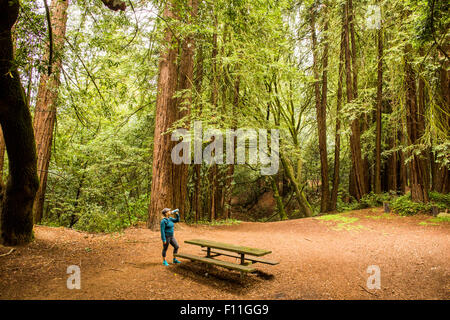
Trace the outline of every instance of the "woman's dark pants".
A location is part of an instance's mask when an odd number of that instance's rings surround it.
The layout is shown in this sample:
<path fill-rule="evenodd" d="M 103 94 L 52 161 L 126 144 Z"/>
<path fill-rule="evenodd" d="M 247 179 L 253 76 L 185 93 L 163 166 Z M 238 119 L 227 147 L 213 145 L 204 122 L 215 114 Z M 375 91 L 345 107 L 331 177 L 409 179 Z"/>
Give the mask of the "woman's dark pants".
<path fill-rule="evenodd" d="M 166 237 L 166 243 L 164 244 L 163 245 L 162 255 L 164 259 L 166 256 L 167 250 L 169 246 L 169 244 L 173 246 L 174 247 L 173 254 L 176 254 L 178 251 L 179 247 L 177 242 L 175 238 L 175 237 L 171 236 L 173 237 Z"/>

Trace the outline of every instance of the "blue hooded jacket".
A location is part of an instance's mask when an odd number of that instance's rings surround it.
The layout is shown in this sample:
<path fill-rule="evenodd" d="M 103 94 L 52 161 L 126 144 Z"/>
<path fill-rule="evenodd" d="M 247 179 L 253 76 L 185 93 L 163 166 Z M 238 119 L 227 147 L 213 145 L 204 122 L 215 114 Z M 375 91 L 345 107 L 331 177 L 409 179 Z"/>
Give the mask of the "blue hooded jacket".
<path fill-rule="evenodd" d="M 166 237 L 172 237 L 174 233 L 174 223 L 176 223 L 180 221 L 180 217 L 178 213 L 176 213 L 176 218 L 170 218 L 172 217 L 166 218 L 166 217 L 161 220 L 161 226 L 160 224 L 161 234 L 161 238 L 163 242 L 166 242 Z"/>

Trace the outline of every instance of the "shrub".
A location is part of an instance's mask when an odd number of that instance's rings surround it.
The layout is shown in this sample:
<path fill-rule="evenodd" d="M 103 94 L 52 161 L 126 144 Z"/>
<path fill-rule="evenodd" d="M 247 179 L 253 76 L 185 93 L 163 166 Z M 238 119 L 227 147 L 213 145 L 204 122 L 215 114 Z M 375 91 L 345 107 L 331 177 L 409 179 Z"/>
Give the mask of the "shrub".
<path fill-rule="evenodd" d="M 370 193 L 365 195 L 361 198 L 360 202 L 360 206 L 361 210 L 363 208 L 378 207 L 383 205 L 383 202 L 387 202 L 391 200 L 393 196 L 393 193 L 385 193 L 377 194 L 372 192 Z"/>
<path fill-rule="evenodd" d="M 433 207 L 435 206 L 441 209 L 446 209 L 450 208 L 450 196 L 448 195 L 440 194 L 436 192 L 430 192 L 430 201 L 427 203 L 415 202 L 411 200 L 411 195 L 412 194 L 408 193 L 402 196 L 396 198 L 390 202 L 391 208 L 397 213 L 402 216 L 406 216 L 413 215 L 420 213 L 431 213 Z"/>

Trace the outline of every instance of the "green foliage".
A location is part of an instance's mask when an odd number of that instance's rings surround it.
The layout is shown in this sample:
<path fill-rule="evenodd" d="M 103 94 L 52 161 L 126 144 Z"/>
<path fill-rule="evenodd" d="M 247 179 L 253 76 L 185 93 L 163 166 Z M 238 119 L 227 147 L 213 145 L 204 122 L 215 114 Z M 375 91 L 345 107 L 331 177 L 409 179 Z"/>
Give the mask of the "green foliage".
<path fill-rule="evenodd" d="M 449 208 L 450 210 L 450 194 L 444 194 L 433 191 L 432 190 L 429 194 L 430 199 L 433 203 L 437 203 L 441 205 L 440 209 L 441 208 Z"/>
<path fill-rule="evenodd" d="M 384 202 L 389 202 L 396 195 L 393 193 L 385 193 L 377 194 L 372 192 L 363 196 L 359 202 L 353 200 L 352 202 L 348 203 L 343 202 L 341 197 L 338 195 L 337 206 L 337 211 L 342 212 L 362 209 L 382 206 Z"/>
<path fill-rule="evenodd" d="M 373 192 L 370 193 L 365 195 L 361 198 L 359 205 L 360 209 L 365 208 L 378 207 L 382 206 L 384 202 L 387 202 L 391 200 L 394 195 L 393 193 L 385 193 L 377 194 Z"/>

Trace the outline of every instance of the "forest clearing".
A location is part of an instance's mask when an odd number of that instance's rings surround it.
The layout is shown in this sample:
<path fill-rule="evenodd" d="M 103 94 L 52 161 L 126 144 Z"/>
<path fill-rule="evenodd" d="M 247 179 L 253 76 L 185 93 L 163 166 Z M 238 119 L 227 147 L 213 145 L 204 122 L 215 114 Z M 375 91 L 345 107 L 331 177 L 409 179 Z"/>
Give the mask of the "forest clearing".
<path fill-rule="evenodd" d="M 448 299 L 450 295 L 450 265 L 448 259 L 450 251 L 450 221 L 432 222 L 429 216 L 400 217 L 392 214 L 384 214 L 381 207 L 344 213 L 331 219 L 312 218 L 266 223 L 241 222 L 237 224 L 217 226 L 178 225 L 177 235 L 182 251 L 197 253 L 195 249 L 181 242 L 191 237 L 211 238 L 215 240 L 269 248 L 274 252 L 269 256 L 282 262 L 276 266 L 257 266 L 262 272 L 240 280 L 238 273 L 216 268 L 207 271 L 205 265 L 188 262 L 166 268 L 160 264 L 160 235 L 143 227 L 134 227 L 117 234 L 91 234 L 62 228 L 36 227 L 36 242 L 26 247 L 18 247 L 15 252 L 0 258 L 0 299 L 246 299 Z M 81 267 L 81 290 L 69 290 L 66 286 L 67 274 L 66 269 L 70 263 Z M 367 290 L 366 283 L 369 274 L 365 271 L 369 265 L 379 265 L 381 272 L 381 290 Z M 0 254 L 6 252 L 9 248 L 0 247 Z"/>

